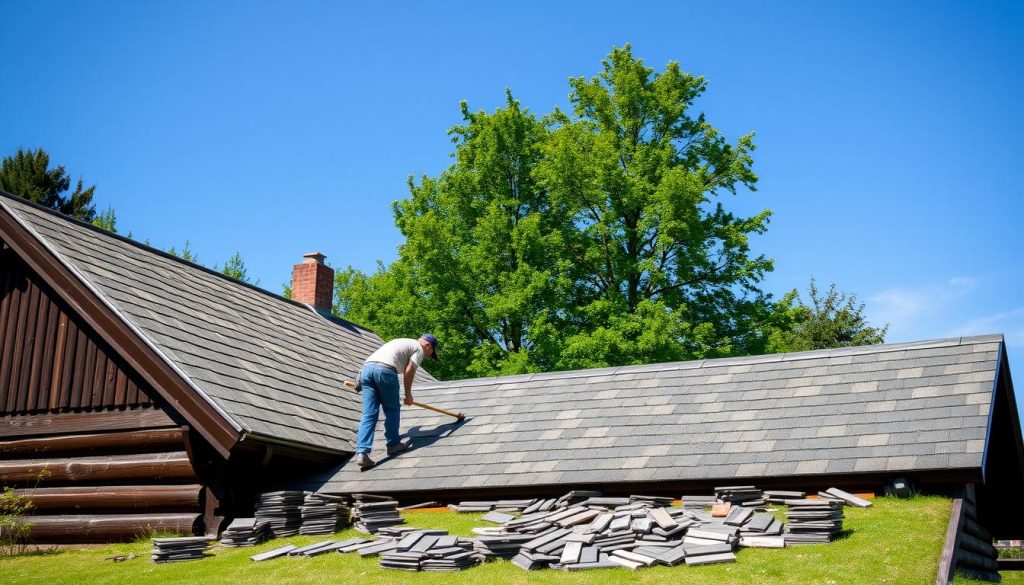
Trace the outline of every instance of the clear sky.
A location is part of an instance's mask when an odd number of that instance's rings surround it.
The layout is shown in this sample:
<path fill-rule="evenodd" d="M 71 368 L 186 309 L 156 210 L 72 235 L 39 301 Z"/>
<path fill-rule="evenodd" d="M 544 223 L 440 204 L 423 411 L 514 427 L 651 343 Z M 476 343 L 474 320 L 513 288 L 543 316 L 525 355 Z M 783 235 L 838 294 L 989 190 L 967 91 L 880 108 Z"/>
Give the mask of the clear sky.
<path fill-rule="evenodd" d="M 392 261 L 400 237 L 392 222 L 391 202 L 405 196 L 408 175 L 437 174 L 451 162 L 447 128 L 459 122 L 459 100 L 478 110 L 500 107 L 507 86 L 524 105 L 541 114 L 567 102 L 569 76 L 594 76 L 611 47 L 630 42 L 635 54 L 660 71 L 670 59 L 710 83 L 698 107 L 730 138 L 756 131 L 755 169 L 761 177 L 757 192 L 730 197 L 726 204 L 737 211 L 774 210 L 773 222 L 754 247 L 777 261 L 764 287 L 775 294 L 806 285 L 810 276 L 861 296 L 874 323 L 890 323 L 889 342 L 991 332 L 1005 332 L 1017 373 L 1024 358 L 1024 202 L 1020 180 L 1024 159 L 1024 2 L 595 2 L 489 3 L 217 2 L 65 2 L 0 0 L 0 49 L 5 58 L 0 106 L 0 155 L 42 146 L 73 175 L 97 186 L 97 202 L 116 208 L 119 230 L 163 248 L 188 242 L 203 264 L 221 264 L 238 250 L 261 285 L 278 293 L 304 252 L 322 251 L 333 265 L 373 270 L 376 260 Z"/>

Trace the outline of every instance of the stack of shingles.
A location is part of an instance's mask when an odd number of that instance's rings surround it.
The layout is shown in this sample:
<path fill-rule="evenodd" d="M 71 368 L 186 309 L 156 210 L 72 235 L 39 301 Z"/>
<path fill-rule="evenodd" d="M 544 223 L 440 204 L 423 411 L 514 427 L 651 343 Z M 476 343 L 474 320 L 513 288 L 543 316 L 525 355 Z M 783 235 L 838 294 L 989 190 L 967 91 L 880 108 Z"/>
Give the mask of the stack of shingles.
<path fill-rule="evenodd" d="M 294 545 L 287 545 L 252 556 L 251 560 L 256 562 L 263 561 L 287 555 L 294 556 L 310 557 L 329 552 L 336 551 L 344 553 L 350 552 L 376 543 L 360 538 L 355 538 L 338 542 L 330 541 L 324 541 L 301 547 Z"/>
<path fill-rule="evenodd" d="M 640 496 L 625 498 L 603 498 L 593 492 L 574 492 L 558 500 L 554 510 L 528 513 L 503 525 L 504 534 L 492 533 L 478 540 L 489 549 L 496 543 L 507 544 L 506 553 L 526 536 L 533 536 L 521 545 L 512 563 L 527 570 L 547 567 L 574 570 L 614 566 L 634 568 L 656 564 L 675 565 L 685 561 L 689 564 L 735 561 L 733 551 L 739 540 L 740 527 L 684 508 L 671 508 L 671 498 Z"/>
<path fill-rule="evenodd" d="M 353 508 L 354 517 L 353 525 L 358 531 L 374 534 L 383 528 L 401 524 L 405 522 L 397 510 L 398 502 L 387 497 L 368 494 L 355 494 Z"/>
<path fill-rule="evenodd" d="M 300 535 L 314 535 L 331 534 L 347 527 L 349 522 L 350 510 L 342 497 L 310 493 L 305 496 L 304 503 L 301 507 L 301 522 Z"/>
<path fill-rule="evenodd" d="M 152 543 L 154 547 L 151 551 L 151 557 L 153 561 L 158 563 L 184 561 L 205 558 L 211 556 L 207 551 L 212 539 L 204 537 L 173 537 L 169 538 L 153 538 Z"/>
<path fill-rule="evenodd" d="M 473 550 L 473 542 L 449 535 L 443 531 L 420 530 L 407 532 L 401 539 L 394 543 L 394 548 L 380 554 L 381 567 L 414 571 L 459 571 L 479 564 L 482 560 L 482 556 Z"/>
<path fill-rule="evenodd" d="M 256 518 L 237 518 L 231 522 L 221 535 L 220 544 L 226 547 L 233 547 L 254 546 L 266 540 L 270 537 L 271 526 L 269 521 L 265 520 L 258 521 Z"/>
<path fill-rule="evenodd" d="M 727 502 L 734 506 L 741 506 L 755 508 L 762 507 L 767 503 L 763 492 L 754 486 L 724 486 L 715 488 L 715 494 L 718 500 L 722 502 Z"/>
<path fill-rule="evenodd" d="M 272 533 L 275 538 L 287 537 L 298 534 L 302 524 L 301 506 L 304 502 L 306 494 L 302 491 L 275 491 L 261 494 L 258 498 L 255 517 L 258 522 L 265 521 L 270 523 Z"/>
<path fill-rule="evenodd" d="M 844 516 L 842 507 L 844 501 L 822 498 L 813 500 L 809 499 L 791 500 L 786 501 L 788 508 L 786 512 L 787 525 L 785 539 L 787 545 L 795 544 L 826 543 L 831 541 L 841 532 Z"/>

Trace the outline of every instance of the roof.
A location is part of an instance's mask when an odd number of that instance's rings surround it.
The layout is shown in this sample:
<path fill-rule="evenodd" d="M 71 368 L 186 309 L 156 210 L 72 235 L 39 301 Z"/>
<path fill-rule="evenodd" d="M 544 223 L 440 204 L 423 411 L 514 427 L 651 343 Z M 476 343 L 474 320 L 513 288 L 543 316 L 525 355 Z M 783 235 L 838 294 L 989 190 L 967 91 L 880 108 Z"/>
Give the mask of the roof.
<path fill-rule="evenodd" d="M 242 434 L 253 434 L 253 438 L 350 453 L 361 410 L 358 397 L 344 391 L 343 380 L 354 379 L 364 359 L 383 343 L 375 333 L 340 319 L 325 317 L 308 306 L 233 279 L 213 271 L 9 195 L 1 193 L 0 205 L 98 296 L 101 300 Z M 418 380 L 433 381 L 429 374 L 421 369 Z"/>
<path fill-rule="evenodd" d="M 360 474 L 353 462 L 301 483 L 307 489 L 345 493 L 372 491 L 394 494 L 424 490 L 503 488 L 671 481 L 716 480 L 931 470 L 978 470 L 982 467 L 1003 336 L 997 335 L 820 351 L 479 379 L 414 387 L 416 400 L 467 413 L 467 420 L 460 426 L 425 410 L 411 409 L 404 414 L 403 429 L 411 429 L 415 448 Z"/>

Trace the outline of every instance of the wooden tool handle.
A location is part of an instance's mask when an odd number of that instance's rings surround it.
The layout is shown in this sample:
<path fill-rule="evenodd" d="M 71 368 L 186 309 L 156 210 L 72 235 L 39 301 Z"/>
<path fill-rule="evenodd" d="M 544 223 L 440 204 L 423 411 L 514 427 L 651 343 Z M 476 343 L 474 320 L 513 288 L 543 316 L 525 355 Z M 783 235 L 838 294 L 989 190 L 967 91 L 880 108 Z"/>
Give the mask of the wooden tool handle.
<path fill-rule="evenodd" d="M 451 416 L 459 420 L 463 420 L 466 417 L 461 413 L 457 413 L 427 404 L 414 401 L 413 405 L 436 412 L 446 415 Z"/>
<path fill-rule="evenodd" d="M 465 415 L 462 413 L 457 413 L 427 404 L 414 401 L 413 405 L 449 416 L 453 417 L 461 421 L 465 419 Z M 356 383 L 347 380 L 342 383 L 347 387 L 352 389 L 356 389 Z"/>

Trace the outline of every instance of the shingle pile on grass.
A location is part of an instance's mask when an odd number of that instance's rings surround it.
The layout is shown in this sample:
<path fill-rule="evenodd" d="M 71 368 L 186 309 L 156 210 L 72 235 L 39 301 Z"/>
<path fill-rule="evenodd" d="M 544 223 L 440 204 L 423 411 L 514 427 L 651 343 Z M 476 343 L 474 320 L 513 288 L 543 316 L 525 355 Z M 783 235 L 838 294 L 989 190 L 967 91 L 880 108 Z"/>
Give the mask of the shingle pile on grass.
<path fill-rule="evenodd" d="M 842 495 L 849 501 L 857 497 L 835 489 L 821 493 L 835 499 L 806 499 L 803 492 L 781 491 L 765 492 L 753 486 L 723 486 L 715 488 L 715 495 L 688 495 L 682 497 L 683 507 L 672 507 L 672 499 L 661 496 L 604 497 L 595 492 L 575 491 L 553 500 L 534 500 L 521 514 L 498 525 L 474 528 L 474 548 L 485 558 L 511 558 L 514 564 L 528 570 L 547 568 L 571 570 L 618 566 L 636 569 L 652 565 L 707 564 L 736 561 L 735 552 L 739 547 L 782 548 L 790 544 L 829 542 L 842 530 Z M 793 506 L 788 515 L 794 525 L 789 528 L 766 509 L 770 502 Z M 497 521 L 503 518 L 490 511 L 483 520 Z M 484 512 L 484 506 L 470 504 L 466 508 Z M 707 510 L 713 506 L 717 509 L 714 515 Z"/>
<path fill-rule="evenodd" d="M 762 507 L 767 503 L 763 491 L 753 486 L 723 486 L 714 489 L 717 499 L 722 502 L 728 502 L 734 506 L 755 507 Z"/>
<path fill-rule="evenodd" d="M 341 553 L 357 553 L 363 557 L 379 557 L 381 567 L 385 568 L 412 571 L 458 571 L 477 565 L 484 559 L 483 555 L 474 550 L 474 544 L 472 540 L 450 535 L 446 531 L 393 526 L 380 529 L 377 533 L 378 539 L 371 541 L 338 543 L 334 549 Z"/>
<path fill-rule="evenodd" d="M 266 521 L 270 523 L 272 535 L 276 538 L 291 536 L 298 534 L 302 524 L 302 518 L 301 507 L 305 501 L 306 491 L 276 491 L 261 494 L 257 501 L 255 518 L 259 522 Z"/>
<path fill-rule="evenodd" d="M 841 531 L 844 517 L 843 510 L 844 501 L 840 500 L 820 499 L 806 500 L 787 500 L 788 509 L 786 513 L 787 524 L 785 537 L 786 545 L 795 544 L 826 543 L 834 539 Z"/>
<path fill-rule="evenodd" d="M 355 495 L 356 526 L 375 527 L 377 540 L 353 539 L 340 542 L 324 541 L 283 553 L 292 556 L 309 556 L 335 551 L 379 558 L 382 568 L 413 571 L 456 571 L 472 567 L 490 558 L 511 559 L 513 564 L 528 570 L 548 568 L 572 571 L 608 567 L 638 569 L 651 566 L 697 565 L 735 562 L 738 547 L 782 548 L 788 545 L 830 541 L 842 528 L 842 499 L 816 498 L 806 500 L 801 492 L 762 492 L 751 486 L 730 486 L 716 489 L 715 496 L 683 496 L 683 507 L 674 507 L 671 499 L 661 496 L 602 497 L 596 492 L 575 491 L 560 498 L 514 501 L 523 510 L 517 516 L 507 507 L 499 513 L 495 503 L 459 503 L 467 509 L 488 513 L 484 518 L 495 525 L 475 527 L 473 539 L 453 536 L 442 530 L 429 530 L 397 525 L 379 525 L 380 519 L 398 504 L 383 496 Z M 788 526 L 763 507 L 771 500 L 789 505 Z M 706 508 L 721 506 L 724 513 L 713 515 Z"/>
<path fill-rule="evenodd" d="M 449 535 L 443 531 L 413 531 L 405 532 L 395 544 L 393 549 L 380 555 L 381 567 L 414 571 L 458 571 L 477 565 L 483 560 L 483 556 L 474 551 L 472 541 Z"/>
<path fill-rule="evenodd" d="M 169 538 L 152 538 L 153 548 L 150 553 L 153 561 L 159 563 L 184 561 L 200 559 L 213 556 L 207 552 L 213 539 L 203 537 L 173 537 Z"/>
<path fill-rule="evenodd" d="M 301 511 L 301 520 L 300 535 L 318 535 L 331 534 L 348 527 L 351 512 L 344 498 L 322 494 L 310 493 L 305 496 Z"/>
<path fill-rule="evenodd" d="M 353 506 L 353 527 L 362 532 L 372 534 L 377 532 L 386 527 L 399 525 L 405 522 L 397 510 L 398 502 L 387 497 L 368 494 L 355 494 Z"/>
<path fill-rule="evenodd" d="M 220 546 L 235 547 L 254 546 L 270 538 L 271 532 L 270 521 L 253 518 L 239 518 L 232 521 L 226 529 L 221 533 Z"/>

